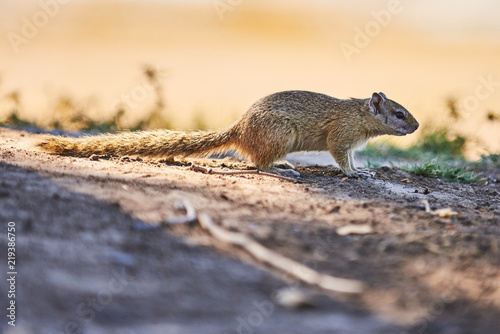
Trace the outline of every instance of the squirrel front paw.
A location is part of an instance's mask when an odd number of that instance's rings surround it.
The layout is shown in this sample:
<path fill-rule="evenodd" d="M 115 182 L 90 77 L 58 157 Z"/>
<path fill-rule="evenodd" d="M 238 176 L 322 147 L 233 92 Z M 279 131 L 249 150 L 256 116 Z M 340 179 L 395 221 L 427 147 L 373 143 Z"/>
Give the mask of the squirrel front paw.
<path fill-rule="evenodd" d="M 366 179 L 373 178 L 374 178 L 375 174 L 375 172 L 370 172 L 369 170 L 365 169 L 361 170 L 361 169 L 354 173 L 354 177 L 359 177 L 366 180 Z"/>
<path fill-rule="evenodd" d="M 351 173 L 345 173 L 348 177 L 353 178 L 361 178 L 365 180 L 371 178 L 372 178 L 375 176 L 375 172 L 371 172 L 367 169 L 358 169 L 358 170 L 350 172 Z"/>

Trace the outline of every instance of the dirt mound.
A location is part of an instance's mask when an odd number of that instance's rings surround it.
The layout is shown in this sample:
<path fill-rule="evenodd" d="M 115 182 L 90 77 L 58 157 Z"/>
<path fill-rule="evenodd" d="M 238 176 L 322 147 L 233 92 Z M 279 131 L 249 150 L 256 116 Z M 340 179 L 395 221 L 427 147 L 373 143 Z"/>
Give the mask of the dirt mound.
<path fill-rule="evenodd" d="M 0 248 L 7 249 L 7 222 L 16 222 L 17 272 L 17 318 L 15 329 L 2 321 L 4 332 L 71 333 L 80 328 L 87 333 L 463 333 L 497 333 L 500 325 L 500 185 L 496 183 L 461 184 L 413 176 L 398 169 L 380 168 L 372 181 L 345 179 L 329 167 L 313 166 L 299 168 L 305 182 L 297 183 L 256 175 L 206 175 L 189 170 L 184 163 L 173 164 L 129 158 L 115 159 L 83 159 L 48 155 L 35 151 L 32 144 L 37 135 L 0 128 L 0 216 L 5 228 L 0 239 Z M 155 228 L 155 224 L 181 213 L 175 206 L 182 199 L 190 201 L 198 212 L 208 213 L 217 224 L 244 233 L 271 249 L 323 273 L 362 281 L 367 288 L 359 295 L 349 296 L 314 289 L 257 262 L 242 250 L 222 244 L 198 227 L 178 226 Z M 282 306 L 275 297 L 285 286 L 315 295 L 312 308 L 292 310 Z M 194 160 L 219 168 L 247 168 L 247 163 L 227 158 L 222 160 Z M 371 234 L 342 234 L 338 228 L 350 225 L 367 225 Z M 426 212 L 421 200 L 428 200 L 433 211 L 449 207 L 459 214 L 445 217 Z M 0 282 L 2 306 L 7 304 L 7 280 Z M 486 171 L 493 178 L 500 174 L 497 168 Z"/>

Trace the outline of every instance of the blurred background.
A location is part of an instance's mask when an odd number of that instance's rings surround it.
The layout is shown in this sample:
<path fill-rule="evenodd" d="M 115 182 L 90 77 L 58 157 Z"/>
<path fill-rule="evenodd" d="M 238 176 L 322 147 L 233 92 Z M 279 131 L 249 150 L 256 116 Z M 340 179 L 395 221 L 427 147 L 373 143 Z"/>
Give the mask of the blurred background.
<path fill-rule="evenodd" d="M 375 91 L 381 91 L 409 109 L 423 125 L 418 131 L 443 126 L 450 128 L 448 135 L 471 138 L 467 156 L 472 159 L 486 152 L 500 152 L 500 2 L 492 0 L 467 1 L 463 0 L 422 1 L 253 0 L 1 0 L 0 8 L 0 117 L 7 117 L 15 109 L 16 117 L 47 127 L 56 127 L 62 123 L 57 117 L 66 110 L 100 121 L 119 116 L 122 128 L 131 127 L 149 116 L 149 127 L 168 127 L 179 129 L 224 127 L 236 120 L 258 99 L 273 92 L 295 89 L 316 91 L 340 98 L 367 98 Z M 404 146 L 418 139 L 418 134 L 403 138 L 380 138 Z"/>

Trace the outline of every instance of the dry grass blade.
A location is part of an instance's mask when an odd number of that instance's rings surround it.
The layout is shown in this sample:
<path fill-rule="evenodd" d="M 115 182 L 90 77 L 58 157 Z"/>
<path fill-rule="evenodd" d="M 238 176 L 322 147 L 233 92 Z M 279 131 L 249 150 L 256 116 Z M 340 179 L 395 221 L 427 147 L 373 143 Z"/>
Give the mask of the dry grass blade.
<path fill-rule="evenodd" d="M 283 256 L 263 246 L 242 233 L 228 231 L 221 227 L 213 223 L 212 219 L 207 214 L 199 214 L 198 221 L 202 228 L 206 230 L 220 241 L 241 247 L 259 261 L 265 263 L 286 273 L 306 283 L 317 286 L 330 291 L 348 293 L 360 293 L 363 288 L 361 281 L 339 278 L 320 273 L 291 259 Z"/>
<path fill-rule="evenodd" d="M 292 182 L 299 183 L 300 181 L 296 179 L 275 174 L 258 170 L 243 170 L 221 171 L 217 171 L 212 168 L 198 165 L 191 165 L 190 170 L 201 172 L 208 174 L 230 175 L 247 174 L 255 174 L 267 176 L 276 178 L 281 179 Z"/>
<path fill-rule="evenodd" d="M 174 218 L 167 219 L 162 222 L 163 225 L 182 224 L 186 224 L 195 222 L 197 219 L 197 215 L 195 210 L 193 206 L 188 200 L 184 199 L 177 205 L 181 208 L 185 209 L 186 213 L 184 216 L 172 217 Z"/>
<path fill-rule="evenodd" d="M 426 213 L 430 213 L 432 212 L 430 208 L 429 202 L 425 199 L 420 202 L 423 204 L 424 204 L 425 210 Z"/>
<path fill-rule="evenodd" d="M 340 235 L 361 234 L 369 234 L 374 232 L 372 227 L 371 226 L 366 224 L 358 225 L 351 225 L 353 224 L 344 226 L 338 228 L 336 232 Z"/>

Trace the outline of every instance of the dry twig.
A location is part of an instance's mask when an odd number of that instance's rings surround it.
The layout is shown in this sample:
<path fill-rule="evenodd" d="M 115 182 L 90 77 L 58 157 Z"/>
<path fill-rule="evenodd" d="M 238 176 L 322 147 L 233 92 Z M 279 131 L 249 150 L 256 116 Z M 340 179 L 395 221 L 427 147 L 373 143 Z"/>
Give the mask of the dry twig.
<path fill-rule="evenodd" d="M 177 206 L 186 210 L 186 214 L 183 216 L 179 216 L 164 220 L 162 223 L 163 225 L 182 224 L 186 224 L 196 222 L 197 218 L 197 215 L 195 210 L 193 206 L 188 200 L 184 199 L 179 203 L 178 202 Z"/>
<path fill-rule="evenodd" d="M 300 182 L 299 180 L 292 178 L 274 174 L 272 173 L 262 171 L 257 169 L 255 170 L 241 170 L 221 171 L 215 170 L 212 168 L 194 164 L 190 166 L 190 170 L 201 172 L 208 174 L 230 175 L 245 174 L 255 174 L 273 177 L 296 183 Z"/>
<path fill-rule="evenodd" d="M 199 214 L 198 221 L 201 227 L 206 230 L 217 239 L 226 243 L 241 247 L 256 259 L 282 271 L 306 283 L 320 287 L 327 290 L 346 293 L 360 293 L 363 287 L 361 281 L 339 278 L 320 273 L 302 264 L 273 251 L 263 246 L 246 235 L 241 233 L 228 231 L 221 227 L 213 223 L 212 219 L 206 214 Z"/>
<path fill-rule="evenodd" d="M 263 246 L 246 235 L 242 233 L 229 231 L 215 224 L 207 214 L 203 214 L 197 215 L 196 211 L 193 206 L 188 200 L 184 199 L 178 205 L 186 210 L 186 215 L 168 219 L 162 222 L 162 225 L 183 224 L 198 222 L 202 228 L 207 231 L 218 240 L 242 248 L 259 261 L 265 263 L 290 275 L 306 283 L 320 287 L 327 290 L 346 293 L 360 293 L 363 287 L 361 282 L 355 280 L 339 278 L 320 273 L 300 263 L 279 254 Z"/>
<path fill-rule="evenodd" d="M 369 234 L 374 233 L 373 229 L 370 225 L 364 224 L 359 225 L 349 224 L 351 225 L 346 225 L 338 228 L 336 232 L 340 235 L 361 234 Z"/>

